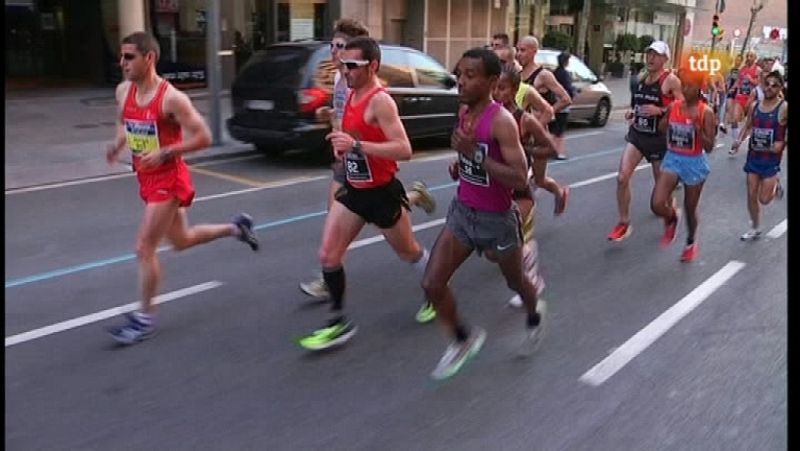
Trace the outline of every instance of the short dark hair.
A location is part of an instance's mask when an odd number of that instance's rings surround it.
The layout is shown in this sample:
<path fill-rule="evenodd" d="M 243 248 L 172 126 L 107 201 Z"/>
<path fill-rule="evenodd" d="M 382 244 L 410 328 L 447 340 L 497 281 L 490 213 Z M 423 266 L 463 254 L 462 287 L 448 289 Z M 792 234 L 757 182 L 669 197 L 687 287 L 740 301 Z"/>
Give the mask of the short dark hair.
<path fill-rule="evenodd" d="M 470 49 L 463 53 L 462 58 L 480 59 L 483 66 L 484 74 L 489 77 L 494 76 L 499 76 L 502 71 L 502 65 L 499 58 L 494 51 L 487 49 L 478 47 Z"/>
<path fill-rule="evenodd" d="M 373 38 L 362 36 L 361 37 L 357 37 L 351 40 L 346 44 L 345 49 L 349 50 L 352 49 L 357 49 L 361 50 L 362 58 L 369 61 L 381 61 L 381 51 L 378 43 Z"/>
<path fill-rule="evenodd" d="M 512 85 L 518 87 L 521 82 L 521 76 L 520 72 L 513 63 L 503 64 L 502 69 L 501 76 L 507 76 Z"/>
<path fill-rule="evenodd" d="M 156 61 L 158 61 L 160 56 L 160 46 L 158 42 L 151 34 L 144 32 L 135 32 L 122 38 L 121 44 L 132 44 L 136 46 L 137 51 L 143 55 L 145 55 L 150 52 L 154 52 L 156 57 Z"/>
<path fill-rule="evenodd" d="M 369 36 L 369 31 L 360 21 L 350 18 L 343 18 L 336 21 L 334 25 L 334 34 L 342 34 L 352 38 L 363 36 Z"/>
<path fill-rule="evenodd" d="M 564 51 L 559 54 L 557 58 L 558 65 L 562 67 L 566 67 L 568 63 L 571 56 L 571 55 L 568 51 Z"/>
<path fill-rule="evenodd" d="M 504 44 L 508 44 L 510 40 L 508 34 L 503 32 L 498 32 L 500 33 L 495 33 L 492 37 L 492 39 L 497 39 L 502 40 Z"/>
<path fill-rule="evenodd" d="M 770 72 L 765 76 L 765 80 L 771 78 L 776 79 L 780 85 L 784 85 L 784 79 L 780 72 L 781 71 L 775 70 Z"/>

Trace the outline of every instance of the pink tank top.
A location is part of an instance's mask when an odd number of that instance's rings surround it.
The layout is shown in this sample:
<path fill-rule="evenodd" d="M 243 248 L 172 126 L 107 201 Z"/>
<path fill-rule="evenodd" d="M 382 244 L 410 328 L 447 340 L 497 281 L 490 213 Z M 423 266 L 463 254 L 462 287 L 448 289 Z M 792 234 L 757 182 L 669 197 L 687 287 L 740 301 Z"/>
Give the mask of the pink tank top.
<path fill-rule="evenodd" d="M 459 154 L 459 184 L 456 197 L 464 204 L 477 210 L 492 212 L 504 212 L 511 208 L 512 202 L 512 190 L 496 180 L 492 180 L 482 165 Z M 475 138 L 478 146 L 482 148 L 485 155 L 500 162 L 504 162 L 499 145 L 492 137 L 491 124 L 494 117 L 502 107 L 500 103 L 492 102 L 481 115 L 475 131 Z M 459 127 L 465 131 L 464 124 L 465 111 L 459 118 Z"/>

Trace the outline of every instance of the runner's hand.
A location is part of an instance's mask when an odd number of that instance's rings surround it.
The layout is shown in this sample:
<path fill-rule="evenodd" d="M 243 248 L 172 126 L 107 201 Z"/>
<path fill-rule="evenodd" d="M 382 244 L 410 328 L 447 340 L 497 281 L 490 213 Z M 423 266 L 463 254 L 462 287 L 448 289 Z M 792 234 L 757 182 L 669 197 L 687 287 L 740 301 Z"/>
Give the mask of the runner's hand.
<path fill-rule="evenodd" d="M 464 133 L 460 128 L 456 128 L 451 135 L 451 147 L 472 161 L 474 157 L 476 142 L 474 138 Z"/>
<path fill-rule="evenodd" d="M 453 160 L 448 167 L 448 170 L 452 180 L 457 181 L 459 177 L 459 175 L 458 160 Z"/>
<path fill-rule="evenodd" d="M 341 159 L 343 155 L 351 150 L 355 143 L 355 139 L 350 135 L 344 132 L 338 131 L 333 131 L 326 136 L 326 140 L 330 141 L 333 148 L 334 154 L 337 159 Z"/>
<path fill-rule="evenodd" d="M 330 122 L 333 116 L 334 112 L 333 108 L 326 106 L 316 108 L 315 115 L 318 122 Z"/>
<path fill-rule="evenodd" d="M 663 112 L 661 108 L 655 105 L 647 104 L 648 105 L 643 105 L 639 107 L 642 115 L 647 116 L 660 116 Z"/>
<path fill-rule="evenodd" d="M 120 153 L 121 148 L 117 148 L 116 144 L 112 142 L 106 145 L 106 154 L 107 164 L 112 165 L 118 161 L 119 151 Z"/>
<path fill-rule="evenodd" d="M 140 160 L 141 164 L 145 167 L 156 167 L 162 164 L 166 161 L 165 153 L 165 149 L 159 149 L 158 151 L 150 152 L 144 155 Z"/>

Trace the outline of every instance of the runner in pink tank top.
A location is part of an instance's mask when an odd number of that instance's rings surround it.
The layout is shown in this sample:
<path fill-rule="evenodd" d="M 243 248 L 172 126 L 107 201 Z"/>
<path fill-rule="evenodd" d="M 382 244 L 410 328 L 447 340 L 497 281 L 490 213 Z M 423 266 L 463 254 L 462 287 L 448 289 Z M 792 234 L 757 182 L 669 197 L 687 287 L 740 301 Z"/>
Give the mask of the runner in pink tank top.
<path fill-rule="evenodd" d="M 544 330 L 544 303 L 537 301 L 536 289 L 523 272 L 522 237 L 518 212 L 512 202 L 512 190 L 525 188 L 528 183 L 528 167 L 514 116 L 492 100 L 492 88 L 497 82 L 501 72 L 500 59 L 489 49 L 475 48 L 464 53 L 457 66 L 459 99 L 463 106 L 459 115 L 460 119 L 451 139 L 451 145 L 458 153 L 458 160 L 451 165 L 451 175 L 459 179 L 458 191 L 449 208 L 445 226 L 436 240 L 423 281 L 427 299 L 433 302 L 440 319 L 453 340 L 431 375 L 436 379 L 447 378 L 456 373 L 470 357 L 477 353 L 485 340 L 485 331 L 479 327 L 469 327 L 457 316 L 454 296 L 448 285 L 452 276 L 473 251 L 484 252 L 498 263 L 508 286 L 522 298 L 526 307 L 527 320 L 522 350 L 526 355 L 534 350 Z"/>

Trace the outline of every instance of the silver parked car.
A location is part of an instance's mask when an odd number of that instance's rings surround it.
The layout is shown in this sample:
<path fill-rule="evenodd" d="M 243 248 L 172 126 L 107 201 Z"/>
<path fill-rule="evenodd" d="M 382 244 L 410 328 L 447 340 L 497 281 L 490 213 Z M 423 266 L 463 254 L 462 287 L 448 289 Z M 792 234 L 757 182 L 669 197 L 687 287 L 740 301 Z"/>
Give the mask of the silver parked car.
<path fill-rule="evenodd" d="M 596 126 L 604 126 L 607 122 L 612 107 L 611 100 L 611 92 L 601 79 L 578 58 L 572 55 L 566 68 L 572 77 L 572 83 L 575 90 L 575 96 L 571 105 L 568 118 L 569 122 L 580 121 L 587 121 Z M 549 49 L 540 49 L 535 56 L 535 62 L 551 70 L 557 68 L 557 58 L 561 51 Z"/>

